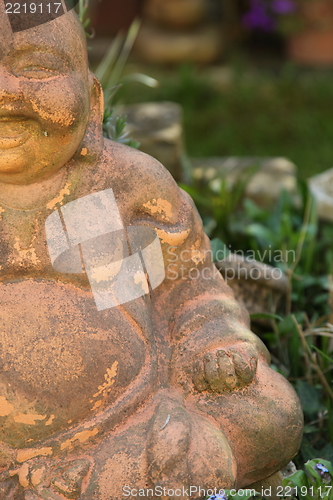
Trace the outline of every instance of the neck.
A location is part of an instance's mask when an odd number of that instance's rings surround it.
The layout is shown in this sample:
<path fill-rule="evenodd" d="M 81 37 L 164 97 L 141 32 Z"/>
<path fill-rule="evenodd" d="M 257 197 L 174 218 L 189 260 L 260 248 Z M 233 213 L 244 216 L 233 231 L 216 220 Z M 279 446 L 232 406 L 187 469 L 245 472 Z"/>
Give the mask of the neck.
<path fill-rule="evenodd" d="M 23 210 L 32 210 L 44 206 L 57 195 L 64 185 L 67 177 L 67 169 L 63 168 L 49 179 L 26 185 L 9 184 L 0 182 L 0 205 Z"/>

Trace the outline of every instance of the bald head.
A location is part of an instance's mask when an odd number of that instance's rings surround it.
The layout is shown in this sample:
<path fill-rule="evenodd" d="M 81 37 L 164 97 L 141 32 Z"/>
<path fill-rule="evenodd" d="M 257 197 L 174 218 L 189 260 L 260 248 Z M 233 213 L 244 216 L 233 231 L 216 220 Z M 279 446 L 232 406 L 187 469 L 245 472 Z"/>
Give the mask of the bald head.
<path fill-rule="evenodd" d="M 87 73 L 88 67 L 88 62 L 86 40 L 86 36 L 82 25 L 74 11 L 71 10 L 51 19 L 47 22 L 40 23 L 33 27 L 21 30 L 13 30 L 13 24 L 17 27 L 25 25 L 26 21 L 24 13 L 16 15 L 12 17 L 7 14 L 2 0 L 0 0 L 0 57 L 10 50 L 20 47 L 27 48 L 29 45 L 49 47 L 50 52 L 57 51 L 66 55 L 67 58 L 71 60 L 75 68 L 83 70 Z M 47 8 L 47 5 L 58 5 L 45 0 L 41 5 L 39 1 L 36 5 L 42 10 Z M 37 13 L 33 15 L 41 21 L 45 20 Z M 23 10 L 23 3 L 21 7 Z"/>

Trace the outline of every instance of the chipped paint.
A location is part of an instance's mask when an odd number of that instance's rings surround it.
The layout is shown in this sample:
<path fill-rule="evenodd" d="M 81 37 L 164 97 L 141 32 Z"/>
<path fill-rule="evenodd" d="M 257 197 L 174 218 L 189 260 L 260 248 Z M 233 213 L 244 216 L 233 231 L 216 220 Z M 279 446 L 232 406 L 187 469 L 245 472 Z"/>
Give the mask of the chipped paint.
<path fill-rule="evenodd" d="M 36 420 L 38 421 L 46 419 L 46 415 L 31 414 L 27 414 L 19 413 L 19 414 L 13 417 L 13 418 L 16 423 L 20 423 L 28 425 L 36 425 Z"/>
<path fill-rule="evenodd" d="M 143 204 L 143 207 L 147 208 L 147 209 L 150 213 L 154 215 L 158 214 L 162 215 L 166 218 L 172 218 L 172 206 L 170 202 L 169 201 L 158 198 Z"/>
<path fill-rule="evenodd" d="M 5 397 L 1 396 L 0 399 L 0 416 L 2 417 L 10 415 L 14 409 L 14 406 L 10 403 L 9 403 Z"/>
<path fill-rule="evenodd" d="M 67 182 L 63 189 L 60 190 L 59 195 L 55 198 L 51 200 L 47 203 L 46 207 L 51 210 L 54 209 L 57 204 L 62 204 L 66 195 L 70 195 L 70 189 L 71 183 L 69 182 Z"/>
<path fill-rule="evenodd" d="M 113 262 L 107 265 L 98 267 L 99 268 L 91 268 L 90 271 L 90 280 L 95 281 L 93 282 L 99 283 L 105 281 L 111 281 L 117 276 L 120 271 L 122 264 L 122 260 L 117 261 L 119 262 Z"/>
<path fill-rule="evenodd" d="M 90 431 L 88 430 L 80 432 L 76 434 L 71 438 L 67 440 L 61 444 L 60 449 L 63 450 L 67 448 L 72 448 L 75 441 L 80 441 L 78 442 L 83 443 L 85 442 L 90 438 L 95 436 L 99 432 L 97 428 L 95 428 Z"/>
<path fill-rule="evenodd" d="M 117 374 L 118 366 L 118 361 L 115 361 L 110 369 L 108 367 L 106 374 L 104 375 L 105 381 L 103 384 L 98 387 L 98 392 L 92 396 L 95 398 L 104 393 L 110 390 L 115 381 L 115 378 Z"/>
<path fill-rule="evenodd" d="M 71 126 L 75 122 L 75 117 L 68 112 L 66 113 L 63 112 L 63 108 L 58 110 L 54 109 L 51 111 L 46 110 L 43 106 L 38 103 L 31 99 L 30 102 L 33 110 L 44 120 L 53 122 L 54 124 L 58 124 L 62 126 L 67 127 Z M 44 99 L 47 100 L 47 95 Z"/>
<path fill-rule="evenodd" d="M 134 276 L 134 283 L 137 285 L 141 284 L 141 286 L 143 290 L 144 293 L 147 294 L 149 293 L 149 289 L 146 277 L 144 273 L 144 272 L 139 270 L 139 271 L 136 272 Z"/>
<path fill-rule="evenodd" d="M 201 248 L 202 241 L 199 237 L 195 242 L 194 245 L 192 245 L 190 249 L 191 253 L 191 259 L 195 264 L 199 264 L 197 263 L 201 262 L 203 263 L 205 260 L 205 253 Z"/>
<path fill-rule="evenodd" d="M 178 246 L 182 244 L 189 235 L 191 230 L 190 229 L 182 231 L 177 233 L 173 233 L 167 232 L 161 229 L 156 229 L 156 231 L 162 243 L 165 243 L 170 245 L 171 246 Z"/>
<path fill-rule="evenodd" d="M 51 447 L 43 447 L 45 448 L 35 449 L 23 449 L 18 451 L 17 456 L 17 461 L 21 463 L 37 457 L 40 456 L 47 456 L 52 455 L 53 452 Z"/>
<path fill-rule="evenodd" d="M 45 467 L 41 467 L 37 469 L 36 469 L 31 472 L 31 482 L 33 486 L 37 486 L 42 482 L 45 471 L 46 470 Z"/>
<path fill-rule="evenodd" d="M 18 254 L 18 260 L 19 265 L 23 265 L 23 261 L 29 260 L 35 265 L 37 265 L 40 261 L 37 256 L 35 248 L 31 245 L 28 249 L 21 248 L 21 242 L 19 237 L 15 236 L 15 241 L 14 245 L 13 245 Z M 16 263 L 18 261 L 15 259 L 14 258 L 12 263 Z"/>
<path fill-rule="evenodd" d="M 22 487 L 27 488 L 29 485 L 30 484 L 29 479 L 29 465 L 26 463 L 21 466 L 21 467 L 18 471 L 19 482 Z"/>
<path fill-rule="evenodd" d="M 56 416 L 52 414 L 49 418 L 45 423 L 45 426 L 48 426 L 52 424 L 55 417 Z"/>
<path fill-rule="evenodd" d="M 102 404 L 102 400 L 99 400 L 98 402 L 97 400 L 91 409 L 93 411 L 99 408 Z"/>
<path fill-rule="evenodd" d="M 87 148 L 82 148 L 81 153 L 82 156 L 86 156 L 88 153 L 88 152 Z"/>

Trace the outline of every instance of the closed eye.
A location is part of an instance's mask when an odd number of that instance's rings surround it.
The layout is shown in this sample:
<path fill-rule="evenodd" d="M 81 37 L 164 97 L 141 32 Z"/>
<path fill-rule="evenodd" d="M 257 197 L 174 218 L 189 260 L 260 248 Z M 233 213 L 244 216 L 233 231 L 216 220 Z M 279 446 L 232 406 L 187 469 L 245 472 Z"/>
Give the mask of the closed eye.
<path fill-rule="evenodd" d="M 66 68 L 64 62 L 60 59 L 51 54 L 45 53 L 33 53 L 29 54 L 26 54 L 14 61 L 13 66 L 13 73 L 18 76 L 22 76 L 26 78 L 37 79 L 46 79 L 64 73 Z"/>
<path fill-rule="evenodd" d="M 32 66 L 27 66 L 19 69 L 22 76 L 24 76 L 28 78 L 38 78 L 36 79 L 42 78 L 40 79 L 47 78 L 53 76 L 58 73 L 56 69 L 55 69 L 42 66 L 38 65 L 30 65 Z"/>

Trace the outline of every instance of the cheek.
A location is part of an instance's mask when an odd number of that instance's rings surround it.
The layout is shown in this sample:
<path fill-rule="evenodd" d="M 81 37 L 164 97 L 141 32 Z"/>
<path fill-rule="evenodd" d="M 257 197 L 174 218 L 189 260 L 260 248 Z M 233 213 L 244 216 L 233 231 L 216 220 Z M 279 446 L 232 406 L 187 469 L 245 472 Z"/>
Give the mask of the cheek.
<path fill-rule="evenodd" d="M 24 89 L 25 94 L 37 119 L 46 130 L 57 130 L 63 134 L 63 128 L 69 129 L 76 129 L 85 122 L 89 111 L 89 97 L 85 83 L 78 79 L 67 77 L 32 84 L 30 81 L 28 88 Z"/>

